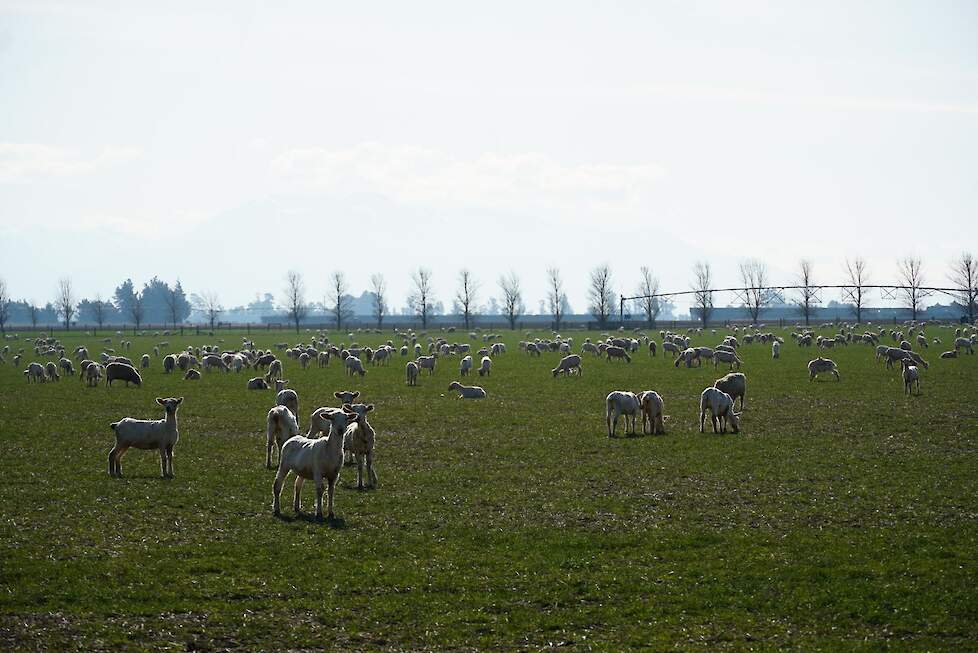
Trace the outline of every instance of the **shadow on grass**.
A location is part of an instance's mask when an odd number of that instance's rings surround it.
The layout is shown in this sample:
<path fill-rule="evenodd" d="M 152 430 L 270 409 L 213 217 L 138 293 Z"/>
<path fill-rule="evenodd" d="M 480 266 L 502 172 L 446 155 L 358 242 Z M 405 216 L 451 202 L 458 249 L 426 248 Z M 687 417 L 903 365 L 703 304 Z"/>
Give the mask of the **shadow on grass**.
<path fill-rule="evenodd" d="M 319 524 L 324 524 L 331 529 L 346 530 L 347 526 L 345 519 L 339 517 L 325 518 L 320 518 L 313 514 L 302 512 L 294 515 L 287 515 L 283 513 L 273 516 L 277 519 L 286 523 L 301 522 Z"/>

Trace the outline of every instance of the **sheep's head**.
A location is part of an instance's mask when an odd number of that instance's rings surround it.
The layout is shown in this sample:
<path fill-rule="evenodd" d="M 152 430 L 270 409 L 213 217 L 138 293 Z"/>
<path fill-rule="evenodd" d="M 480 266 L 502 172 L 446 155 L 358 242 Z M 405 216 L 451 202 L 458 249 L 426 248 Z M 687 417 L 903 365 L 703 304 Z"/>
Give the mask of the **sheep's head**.
<path fill-rule="evenodd" d="M 728 413 L 728 420 L 734 434 L 739 433 L 739 418 L 741 413 L 735 412 L 731 410 Z"/>
<path fill-rule="evenodd" d="M 458 382 L 453 382 L 449 384 L 448 388 L 449 390 L 460 389 L 462 385 Z"/>
<path fill-rule="evenodd" d="M 183 397 L 177 398 L 165 398 L 165 399 L 157 397 L 156 402 L 164 407 L 167 415 L 174 414 L 176 413 L 178 408 L 184 399 Z"/>

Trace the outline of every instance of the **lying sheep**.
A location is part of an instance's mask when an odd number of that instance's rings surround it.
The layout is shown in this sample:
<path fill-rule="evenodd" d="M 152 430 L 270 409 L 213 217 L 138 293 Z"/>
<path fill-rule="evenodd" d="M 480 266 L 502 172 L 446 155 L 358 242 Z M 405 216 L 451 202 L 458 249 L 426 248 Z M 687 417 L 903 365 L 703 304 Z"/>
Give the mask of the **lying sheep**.
<path fill-rule="evenodd" d="M 958 350 L 950 350 L 941 353 L 939 358 L 946 359 L 958 358 Z"/>
<path fill-rule="evenodd" d="M 299 400 L 296 390 L 284 388 L 289 380 L 278 380 L 275 382 L 276 398 L 276 405 L 280 406 L 284 406 L 290 409 L 298 422 L 299 408 Z"/>
<path fill-rule="evenodd" d="M 478 386 L 465 386 L 456 381 L 451 383 L 448 388 L 450 390 L 456 390 L 460 393 L 457 399 L 475 399 L 486 398 L 487 394 L 485 390 Z"/>
<path fill-rule="evenodd" d="M 616 346 L 608 346 L 605 352 L 607 356 L 607 360 L 610 361 L 614 358 L 624 359 L 628 364 L 631 362 L 631 358 L 628 352 L 624 348 Z"/>
<path fill-rule="evenodd" d="M 643 434 L 650 433 L 654 435 L 664 434 L 664 403 L 660 395 L 656 391 L 649 390 L 639 393 L 637 396 L 642 412 L 642 420 Z"/>
<path fill-rule="evenodd" d="M 641 407 L 638 397 L 634 393 L 626 391 L 613 391 L 606 396 L 606 420 L 608 437 L 614 437 L 619 417 L 624 416 L 626 433 L 628 433 L 629 420 L 631 424 L 631 434 L 635 434 L 635 421 Z"/>
<path fill-rule="evenodd" d="M 277 474 L 273 484 L 273 513 L 280 516 L 280 494 L 284 480 L 291 472 L 296 475 L 294 490 L 293 509 L 296 514 L 300 514 L 300 492 L 305 480 L 313 480 L 315 484 L 316 498 L 316 518 L 323 519 L 322 497 L 325 487 L 328 497 L 328 518 L 334 518 L 334 491 L 343 463 L 343 436 L 350 421 L 356 419 L 356 413 L 343 409 L 326 409 L 315 412 L 329 423 L 329 432 L 325 438 L 313 438 L 297 435 L 288 439 L 281 447 Z"/>
<path fill-rule="evenodd" d="M 252 390 L 266 390 L 270 387 L 263 377 L 255 377 L 250 379 L 247 384 L 247 389 Z"/>
<path fill-rule="evenodd" d="M 274 447 L 277 451 L 277 456 L 280 461 L 282 448 L 286 441 L 292 437 L 300 434 L 298 422 L 294 413 L 287 406 L 279 404 L 268 411 L 266 423 L 266 433 L 267 437 L 266 448 L 266 469 L 272 469 L 272 451 Z"/>
<path fill-rule="evenodd" d="M 562 373 L 569 376 L 572 372 L 576 372 L 578 375 L 582 375 L 582 363 L 580 355 L 568 355 L 561 359 L 558 364 L 557 367 L 552 370 L 553 377 L 555 378 Z"/>
<path fill-rule="evenodd" d="M 201 374 L 198 370 L 194 369 L 188 369 L 184 376 L 184 380 L 201 380 Z"/>
<path fill-rule="evenodd" d="M 730 396 L 735 402 L 738 397 L 740 398 L 740 409 L 743 411 L 746 392 L 746 377 L 743 373 L 735 372 L 726 375 L 715 382 L 714 387 Z"/>
<path fill-rule="evenodd" d="M 125 381 L 127 387 L 131 382 L 137 387 L 141 387 L 142 380 L 137 370 L 133 367 L 124 363 L 113 362 L 106 365 L 106 379 L 107 387 L 111 387 L 112 381 L 119 380 Z"/>
<path fill-rule="evenodd" d="M 706 388 L 701 394 L 700 403 L 700 432 L 704 433 L 706 410 L 710 411 L 714 433 L 725 433 L 728 421 L 734 433 L 739 433 L 739 413 L 735 412 L 733 406 L 734 402 L 730 395 L 714 387 Z"/>
<path fill-rule="evenodd" d="M 919 380 L 919 371 L 917 367 L 913 365 L 909 359 L 904 359 L 901 361 L 902 365 L 902 373 L 905 389 L 905 393 L 913 395 L 912 385 L 916 384 L 917 395 L 920 395 Z"/>
<path fill-rule="evenodd" d="M 160 455 L 162 477 L 173 478 L 173 448 L 179 438 L 176 413 L 184 398 L 179 398 L 156 398 L 156 402 L 165 408 L 165 415 L 163 420 L 139 420 L 128 417 L 110 424 L 115 433 L 115 445 L 108 454 L 108 474 L 113 477 L 122 477 L 121 458 L 129 448 L 148 450 L 158 448 Z"/>
<path fill-rule="evenodd" d="M 820 357 L 813 360 L 808 363 L 808 368 L 810 375 L 810 381 L 814 381 L 818 374 L 828 372 L 834 375 L 837 381 L 841 380 L 838 372 L 836 363 L 829 359 Z"/>

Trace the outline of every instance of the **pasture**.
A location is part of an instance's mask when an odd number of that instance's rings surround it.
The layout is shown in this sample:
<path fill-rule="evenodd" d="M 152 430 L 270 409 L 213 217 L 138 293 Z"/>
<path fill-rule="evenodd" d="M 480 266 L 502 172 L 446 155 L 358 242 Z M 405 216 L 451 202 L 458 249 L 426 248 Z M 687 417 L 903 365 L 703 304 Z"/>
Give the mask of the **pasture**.
<path fill-rule="evenodd" d="M 560 354 L 529 358 L 517 347 L 524 334 L 505 331 L 508 353 L 495 357 L 491 377 L 464 381 L 487 389 L 486 400 L 458 401 L 447 385 L 457 379 L 458 357 L 440 359 L 434 376 L 422 373 L 417 388 L 405 385 L 403 357 L 351 380 L 336 359 L 324 370 L 284 359 L 289 386 L 299 391 L 302 432 L 314 408 L 335 405 L 334 390 L 357 389 L 375 407 L 377 490 L 357 491 L 355 467 L 345 467 L 339 480 L 334 523 L 313 520 L 313 486 L 306 484 L 300 518 L 291 512 L 291 482 L 283 490 L 283 518 L 271 516 L 272 471 L 265 470 L 265 417 L 275 392 L 245 390 L 248 373 L 207 373 L 197 382 L 164 372 L 156 357 L 140 388 L 88 388 L 76 378 L 29 386 L 21 372 L 33 358 L 29 342 L 21 366 L 0 366 L 0 647 L 7 649 L 518 649 L 619 650 L 625 648 L 974 649 L 978 637 L 978 355 L 940 361 L 936 345 L 927 350 L 920 396 L 905 396 L 898 366 L 887 371 L 868 344 L 830 350 L 843 379 L 809 382 L 805 364 L 819 353 L 785 338 L 780 360 L 771 360 L 770 345 L 741 345 L 749 392 L 739 434 L 698 433 L 698 394 L 727 370 L 674 368 L 670 357 L 637 352 L 630 364 L 585 357 L 582 377 L 551 378 Z M 109 478 L 105 459 L 114 439 L 108 424 L 125 416 L 160 419 L 156 397 L 183 397 L 172 480 L 161 479 L 157 452 L 130 451 L 123 461 L 124 479 Z M 659 391 L 665 401 L 666 435 L 607 438 L 603 398 L 615 389 Z M 238 345 L 242 332 L 221 332 L 216 336 L 129 337 L 133 361 L 166 338 L 174 351 L 194 344 Z M 101 351 L 101 337 L 56 333 L 69 352 L 85 343 L 93 355 Z M 293 331 L 254 334 L 260 348 L 298 339 Z M 693 334 L 693 345 L 716 345 L 724 332 Z M 360 344 L 376 346 L 394 335 L 357 334 Z M 927 332 L 950 348 L 951 329 L 931 327 Z M 431 334 L 469 343 L 467 333 Z M 567 332 L 579 352 L 584 332 Z M 331 343 L 350 340 L 330 331 Z"/>

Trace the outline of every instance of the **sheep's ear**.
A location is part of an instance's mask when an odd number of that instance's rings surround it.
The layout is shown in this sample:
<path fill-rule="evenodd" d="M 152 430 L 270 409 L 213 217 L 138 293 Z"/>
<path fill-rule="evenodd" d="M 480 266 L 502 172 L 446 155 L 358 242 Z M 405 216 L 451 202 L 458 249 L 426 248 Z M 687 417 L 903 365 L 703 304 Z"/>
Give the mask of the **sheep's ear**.
<path fill-rule="evenodd" d="M 183 403 L 184 399 L 183 397 L 179 397 L 177 400 L 177 403 L 178 405 Z"/>
<path fill-rule="evenodd" d="M 163 405 L 164 402 L 162 398 L 158 397 L 156 399 L 157 404 Z"/>
<path fill-rule="evenodd" d="M 337 391 L 338 392 L 334 392 L 334 397 L 339 398 L 343 397 L 341 393 Z"/>
<path fill-rule="evenodd" d="M 353 394 L 353 398 L 355 399 L 359 397 L 360 396 L 360 392 L 359 391 L 355 391 Z"/>
<path fill-rule="evenodd" d="M 375 409 L 373 404 L 368 404 L 365 409 L 366 412 L 369 412 Z"/>

